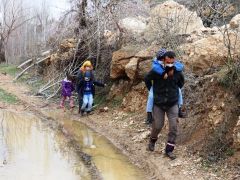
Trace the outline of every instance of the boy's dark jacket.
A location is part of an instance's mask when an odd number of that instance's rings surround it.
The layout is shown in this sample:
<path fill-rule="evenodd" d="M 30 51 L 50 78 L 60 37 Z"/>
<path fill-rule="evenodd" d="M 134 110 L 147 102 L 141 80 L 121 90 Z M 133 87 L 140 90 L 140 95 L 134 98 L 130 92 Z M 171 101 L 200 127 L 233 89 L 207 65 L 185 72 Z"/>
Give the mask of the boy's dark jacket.
<path fill-rule="evenodd" d="M 76 87 L 77 93 L 78 93 L 80 97 L 82 97 L 84 93 L 84 88 L 86 81 L 84 79 L 84 72 L 80 71 L 79 71 L 77 75 L 77 80 Z M 92 71 L 91 72 L 91 76 L 90 80 L 92 88 L 91 87 L 93 96 L 95 95 L 95 85 L 97 86 L 104 87 L 104 84 L 98 81 L 96 81 L 94 75 Z"/>
<path fill-rule="evenodd" d="M 158 73 L 153 70 L 151 70 L 145 77 L 145 83 L 149 91 L 152 86 L 153 86 L 154 102 L 155 105 L 168 108 L 176 104 L 177 104 L 178 100 L 179 92 L 179 88 L 182 88 L 184 84 L 184 77 L 182 73 L 183 72 L 176 71 L 175 69 L 173 77 L 169 77 L 165 80 L 163 77 L 163 75 L 159 75 Z"/>

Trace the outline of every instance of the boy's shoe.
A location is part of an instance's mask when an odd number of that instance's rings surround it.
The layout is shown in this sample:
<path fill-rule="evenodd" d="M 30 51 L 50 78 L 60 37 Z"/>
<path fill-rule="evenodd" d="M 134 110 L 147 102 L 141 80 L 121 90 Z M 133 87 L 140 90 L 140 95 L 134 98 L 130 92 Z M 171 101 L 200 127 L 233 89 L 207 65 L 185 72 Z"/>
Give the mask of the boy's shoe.
<path fill-rule="evenodd" d="M 149 124 L 148 125 L 152 123 L 153 119 L 152 121 L 152 113 L 151 112 L 147 112 L 147 118 L 145 122 L 145 124 Z"/>
<path fill-rule="evenodd" d="M 165 154 L 166 156 L 172 160 L 176 159 L 176 156 L 173 152 L 169 152 Z"/>
<path fill-rule="evenodd" d="M 81 116 L 84 116 L 84 112 L 86 111 L 82 110 L 80 112 Z"/>
<path fill-rule="evenodd" d="M 179 118 L 186 118 L 187 116 L 187 114 L 185 110 L 183 110 L 180 106 L 178 114 Z"/>
<path fill-rule="evenodd" d="M 87 115 L 92 115 L 94 113 L 91 111 L 87 111 Z"/>

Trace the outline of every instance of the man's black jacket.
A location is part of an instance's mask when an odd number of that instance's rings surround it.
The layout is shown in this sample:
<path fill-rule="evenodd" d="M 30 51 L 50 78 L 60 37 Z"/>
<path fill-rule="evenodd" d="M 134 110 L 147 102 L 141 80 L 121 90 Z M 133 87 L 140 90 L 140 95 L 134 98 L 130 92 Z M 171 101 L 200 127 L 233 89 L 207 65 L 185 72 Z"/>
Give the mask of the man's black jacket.
<path fill-rule="evenodd" d="M 159 75 L 159 74 L 152 70 L 145 76 L 145 83 L 149 91 L 152 86 L 153 86 L 154 104 L 158 106 L 166 107 L 170 107 L 176 104 L 177 104 L 178 100 L 179 92 L 179 88 L 182 88 L 184 84 L 184 77 L 182 73 L 183 72 L 174 71 L 174 75 L 171 77 L 169 77 L 165 80 L 163 77 L 163 75 Z"/>

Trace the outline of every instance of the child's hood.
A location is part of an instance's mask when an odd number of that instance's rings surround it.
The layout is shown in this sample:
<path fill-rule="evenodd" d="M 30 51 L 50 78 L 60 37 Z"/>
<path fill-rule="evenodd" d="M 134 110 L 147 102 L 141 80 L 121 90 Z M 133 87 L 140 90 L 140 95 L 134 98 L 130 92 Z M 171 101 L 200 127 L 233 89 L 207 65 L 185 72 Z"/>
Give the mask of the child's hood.
<path fill-rule="evenodd" d="M 157 73 L 161 75 L 162 75 L 164 71 L 163 62 L 161 61 L 159 61 L 155 58 L 152 63 L 152 70 Z"/>
<path fill-rule="evenodd" d="M 164 65 L 162 61 L 159 61 L 155 58 L 152 63 L 152 70 L 161 75 L 162 74 L 163 74 L 165 67 L 164 69 Z M 183 63 L 182 63 L 178 60 L 177 59 L 174 63 L 174 67 L 177 69 L 175 70 L 180 72 L 184 70 L 184 66 Z"/>
<path fill-rule="evenodd" d="M 184 70 L 184 64 L 182 63 L 178 60 L 177 59 L 174 63 L 174 65 L 177 71 L 179 71 L 179 72 Z"/>
<path fill-rule="evenodd" d="M 71 81 L 66 78 L 62 81 L 66 82 L 70 82 L 71 84 Z"/>

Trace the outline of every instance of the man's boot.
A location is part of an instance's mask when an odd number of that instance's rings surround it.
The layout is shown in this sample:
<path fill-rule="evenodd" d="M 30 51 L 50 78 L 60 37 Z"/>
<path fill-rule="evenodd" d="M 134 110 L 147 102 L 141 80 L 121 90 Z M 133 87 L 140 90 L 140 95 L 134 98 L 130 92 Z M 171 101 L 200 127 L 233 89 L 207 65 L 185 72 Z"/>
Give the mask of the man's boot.
<path fill-rule="evenodd" d="M 157 138 L 154 138 L 150 137 L 149 143 L 147 147 L 147 150 L 150 151 L 154 151 L 155 147 L 155 144 L 157 140 Z"/>
<path fill-rule="evenodd" d="M 147 118 L 145 122 L 145 124 L 151 124 L 153 120 L 151 119 L 153 119 L 152 116 L 152 112 L 147 112 Z"/>
<path fill-rule="evenodd" d="M 165 152 L 166 156 L 170 158 L 172 160 L 176 159 L 176 157 L 173 153 L 174 147 L 175 147 L 175 143 L 173 143 L 169 141 L 166 146 Z"/>

